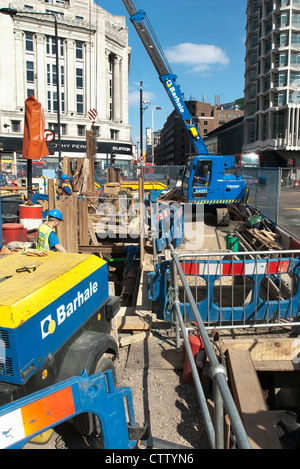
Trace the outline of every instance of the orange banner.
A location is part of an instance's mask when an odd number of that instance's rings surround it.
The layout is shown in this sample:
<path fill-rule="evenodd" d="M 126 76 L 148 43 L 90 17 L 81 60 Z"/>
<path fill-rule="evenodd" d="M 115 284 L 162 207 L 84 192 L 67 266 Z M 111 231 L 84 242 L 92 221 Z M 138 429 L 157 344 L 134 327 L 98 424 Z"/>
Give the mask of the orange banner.
<path fill-rule="evenodd" d="M 48 148 L 44 137 L 45 127 L 45 121 L 44 112 L 42 107 L 40 103 L 35 99 L 33 95 L 30 95 L 25 102 L 25 118 L 24 129 L 23 150 L 22 152 L 23 158 L 34 160 L 38 160 L 44 157 L 49 155 Z"/>

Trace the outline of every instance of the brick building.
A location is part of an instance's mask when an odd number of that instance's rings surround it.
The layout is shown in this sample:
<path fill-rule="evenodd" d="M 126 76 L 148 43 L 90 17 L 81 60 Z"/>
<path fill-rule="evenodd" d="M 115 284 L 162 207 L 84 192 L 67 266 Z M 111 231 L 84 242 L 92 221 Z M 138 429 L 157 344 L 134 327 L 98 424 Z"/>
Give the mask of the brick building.
<path fill-rule="evenodd" d="M 187 133 L 184 125 L 174 110 L 170 115 L 161 131 L 160 142 L 155 149 L 155 163 L 159 165 L 165 164 L 172 165 L 184 165 L 188 156 L 196 152 L 192 146 L 191 139 Z M 208 103 L 190 100 L 186 104 L 200 133 L 203 138 L 212 131 L 236 118 L 243 116 L 243 111 L 235 108 L 224 109 L 222 105 L 214 106 Z"/>

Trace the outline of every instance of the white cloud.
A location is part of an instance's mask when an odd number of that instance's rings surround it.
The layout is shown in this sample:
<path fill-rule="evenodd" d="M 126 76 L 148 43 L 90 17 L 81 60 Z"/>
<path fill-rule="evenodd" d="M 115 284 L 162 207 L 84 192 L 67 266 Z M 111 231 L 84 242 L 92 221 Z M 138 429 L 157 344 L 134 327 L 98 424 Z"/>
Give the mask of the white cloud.
<path fill-rule="evenodd" d="M 188 43 L 181 43 L 166 50 L 166 55 L 170 63 L 182 64 L 190 68 L 190 71 L 197 72 L 209 71 L 213 65 L 218 65 L 225 66 L 229 64 L 229 59 L 224 51 L 219 46 Z"/>

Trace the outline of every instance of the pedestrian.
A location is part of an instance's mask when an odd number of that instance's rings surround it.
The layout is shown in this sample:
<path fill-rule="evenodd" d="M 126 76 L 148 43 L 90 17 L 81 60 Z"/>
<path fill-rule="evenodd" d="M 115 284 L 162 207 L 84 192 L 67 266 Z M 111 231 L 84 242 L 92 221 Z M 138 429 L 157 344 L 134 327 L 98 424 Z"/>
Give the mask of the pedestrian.
<path fill-rule="evenodd" d="M 74 178 L 73 176 L 71 177 L 70 177 L 66 174 L 62 174 L 61 178 L 62 182 L 62 191 L 64 195 L 72 195 L 73 190 L 72 189 L 72 185 L 71 185 Z"/>
<path fill-rule="evenodd" d="M 47 221 L 40 226 L 38 233 L 38 237 L 36 247 L 39 250 L 54 251 L 63 252 L 67 252 L 63 246 L 60 243 L 55 231 L 56 226 L 58 226 L 63 219 L 63 216 L 61 211 L 57 209 L 51 209 L 48 214 Z"/>

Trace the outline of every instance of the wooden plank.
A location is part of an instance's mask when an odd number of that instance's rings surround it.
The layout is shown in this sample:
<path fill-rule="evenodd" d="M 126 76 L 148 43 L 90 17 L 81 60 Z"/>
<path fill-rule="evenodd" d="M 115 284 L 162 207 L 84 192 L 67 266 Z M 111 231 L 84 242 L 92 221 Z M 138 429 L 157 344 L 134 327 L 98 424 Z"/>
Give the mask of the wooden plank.
<path fill-rule="evenodd" d="M 151 334 L 149 331 L 145 331 L 147 332 L 143 332 L 129 336 L 123 337 L 120 338 L 119 345 L 121 347 L 123 347 L 131 345 L 135 343 L 137 343 L 143 340 Z"/>
<path fill-rule="evenodd" d="M 48 204 L 49 210 L 51 210 L 55 208 L 57 208 L 56 194 L 56 190 L 55 179 L 49 179 L 48 182 Z"/>
<path fill-rule="evenodd" d="M 249 350 L 251 357 L 254 362 L 265 361 L 292 361 L 298 354 L 300 352 L 298 342 L 294 340 L 294 338 L 285 337 L 265 338 L 261 337 L 259 338 L 241 339 L 237 340 L 227 339 L 220 339 L 220 345 L 223 352 L 230 348 L 232 350 Z"/>
<path fill-rule="evenodd" d="M 152 319 L 151 315 L 147 315 L 143 317 L 137 316 L 117 316 L 117 328 L 122 331 L 127 330 L 147 330 L 151 329 L 152 323 Z"/>
<path fill-rule="evenodd" d="M 266 361 L 262 361 L 254 362 L 255 371 L 281 372 L 286 372 L 299 371 L 300 369 L 300 364 L 298 363 L 294 363 L 290 360 L 270 360 Z"/>
<path fill-rule="evenodd" d="M 227 352 L 228 358 L 228 371 L 233 394 L 235 401 L 243 422 L 251 445 L 253 449 L 282 449 L 274 427 L 274 423 L 271 414 L 268 410 L 266 402 L 249 351 L 245 350 L 233 350 L 229 349 Z"/>
<path fill-rule="evenodd" d="M 78 253 L 78 236 L 77 213 L 77 194 L 72 194 L 71 196 L 67 196 L 60 197 L 56 207 L 62 212 L 63 216 L 64 222 L 57 226 L 57 234 L 60 242 L 65 248 L 69 252 Z"/>
<path fill-rule="evenodd" d="M 99 244 L 98 241 L 95 231 L 92 224 L 90 220 L 88 218 L 88 230 L 91 240 L 92 244 L 96 246 Z"/>
<path fill-rule="evenodd" d="M 78 201 L 78 209 L 79 231 L 79 245 L 88 245 L 89 243 L 88 228 L 88 203 L 86 198 L 82 199 L 83 198 L 79 198 Z"/>
<path fill-rule="evenodd" d="M 87 157 L 83 159 L 82 174 L 82 185 L 80 191 L 81 194 L 86 194 L 86 193 L 88 190 L 88 182 L 90 167 L 90 163 Z"/>
<path fill-rule="evenodd" d="M 89 175 L 87 185 L 87 192 L 92 193 L 96 192 L 95 191 L 94 176 L 94 161 L 95 157 L 96 139 L 95 134 L 92 130 L 86 132 L 86 137 L 87 149 L 86 153 L 89 161 Z"/>

